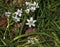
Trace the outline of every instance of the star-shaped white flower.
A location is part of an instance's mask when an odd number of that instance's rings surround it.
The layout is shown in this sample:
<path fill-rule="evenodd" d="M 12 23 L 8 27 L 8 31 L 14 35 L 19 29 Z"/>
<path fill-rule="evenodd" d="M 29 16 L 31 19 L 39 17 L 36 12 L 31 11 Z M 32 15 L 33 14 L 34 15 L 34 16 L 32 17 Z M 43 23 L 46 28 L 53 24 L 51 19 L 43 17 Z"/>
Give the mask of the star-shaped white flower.
<path fill-rule="evenodd" d="M 9 17 L 11 13 L 12 12 L 5 12 L 5 16 Z"/>
<path fill-rule="evenodd" d="M 21 9 L 17 9 L 17 12 L 13 13 L 17 16 L 18 14 L 21 18 L 22 14 L 22 9 L 20 10 Z"/>
<path fill-rule="evenodd" d="M 29 19 L 27 19 L 28 24 L 27 22 L 26 25 L 29 25 L 30 28 L 32 26 L 35 27 L 35 24 L 33 24 L 37 21 L 32 19 L 34 18 L 32 16 L 29 21 Z"/>
<path fill-rule="evenodd" d="M 33 13 L 36 9 L 36 7 L 30 7 L 30 9 Z"/>
<path fill-rule="evenodd" d="M 19 22 L 20 20 L 21 19 L 16 16 L 14 17 L 13 15 L 12 17 L 15 22 Z"/>

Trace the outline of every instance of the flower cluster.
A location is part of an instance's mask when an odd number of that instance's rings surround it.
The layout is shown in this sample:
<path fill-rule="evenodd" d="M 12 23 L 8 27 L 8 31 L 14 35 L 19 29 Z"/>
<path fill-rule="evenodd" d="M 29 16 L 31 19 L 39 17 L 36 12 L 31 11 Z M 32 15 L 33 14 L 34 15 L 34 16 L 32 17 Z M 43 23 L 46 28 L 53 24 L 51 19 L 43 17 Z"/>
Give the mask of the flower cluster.
<path fill-rule="evenodd" d="M 28 43 L 33 44 L 40 42 L 39 41 L 39 40 L 36 36 L 34 37 L 28 37 L 28 41 L 27 39 Z"/>
<path fill-rule="evenodd" d="M 5 16 L 10 17 L 11 12 L 5 12 Z"/>
<path fill-rule="evenodd" d="M 17 9 L 17 11 L 13 13 L 13 17 L 12 15 L 11 18 L 12 16 L 12 18 L 15 22 L 19 22 L 21 18 L 23 11 L 23 10 L 27 13 L 29 14 L 31 10 L 31 12 L 33 12 L 37 9 L 35 8 L 39 8 L 38 3 L 37 4 L 34 0 L 33 4 L 32 2 L 25 2 L 26 8 L 25 10 L 21 8 L 22 9 Z M 33 27 L 31 26 L 35 27 L 35 24 L 36 20 L 33 20 L 33 17 L 30 17 L 30 19 L 27 19 L 27 21 L 26 25 L 29 25 L 29 27 Z M 10 17 L 10 14 L 11 16 L 12 14 L 11 12 L 5 12 L 5 16 Z"/>
<path fill-rule="evenodd" d="M 26 11 L 25 9 L 26 13 L 28 13 L 31 11 L 33 12 L 37 9 L 35 8 L 39 8 L 38 3 L 37 4 L 34 0 L 34 3 L 30 2 L 25 2 L 25 3 L 27 7 Z"/>
<path fill-rule="evenodd" d="M 18 11 L 13 13 L 16 15 L 11 17 L 16 21 L 14 22 L 19 22 L 21 18 L 20 18 L 22 15 L 22 8 L 21 10 L 19 9 L 16 10 Z M 18 16 L 19 16 L 19 17 L 18 18 Z"/>

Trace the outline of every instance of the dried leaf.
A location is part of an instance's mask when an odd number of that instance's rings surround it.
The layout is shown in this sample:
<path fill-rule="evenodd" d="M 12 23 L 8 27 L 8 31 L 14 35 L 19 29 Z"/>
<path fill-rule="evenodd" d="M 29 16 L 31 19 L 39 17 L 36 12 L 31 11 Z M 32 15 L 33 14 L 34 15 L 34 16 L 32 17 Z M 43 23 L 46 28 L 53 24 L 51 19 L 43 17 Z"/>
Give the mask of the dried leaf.
<path fill-rule="evenodd" d="M 0 26 L 7 26 L 7 21 L 4 17 L 0 17 Z"/>
<path fill-rule="evenodd" d="M 25 33 L 26 34 L 34 32 L 35 29 L 34 28 L 30 28 L 26 30 Z"/>

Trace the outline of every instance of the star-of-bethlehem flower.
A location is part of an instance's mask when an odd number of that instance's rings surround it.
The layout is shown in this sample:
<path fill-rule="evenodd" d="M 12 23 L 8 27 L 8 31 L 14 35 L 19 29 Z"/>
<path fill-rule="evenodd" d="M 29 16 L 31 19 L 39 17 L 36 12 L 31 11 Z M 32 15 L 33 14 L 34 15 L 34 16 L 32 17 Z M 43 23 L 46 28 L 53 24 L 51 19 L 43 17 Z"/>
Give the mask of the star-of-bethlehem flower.
<path fill-rule="evenodd" d="M 20 18 L 16 16 L 12 16 L 12 17 L 15 22 L 19 22 L 20 20 Z"/>
<path fill-rule="evenodd" d="M 34 3 L 30 2 L 25 2 L 25 3 L 29 10 L 31 10 L 33 12 L 37 9 L 35 8 L 39 8 L 38 2 L 37 4 L 34 0 Z M 27 14 L 29 12 L 28 10 Z M 26 8 L 26 10 L 27 10 L 27 9 Z"/>
<path fill-rule="evenodd" d="M 16 15 L 17 17 L 17 15 L 21 17 L 22 15 L 22 9 L 20 10 L 21 9 L 17 9 L 17 12 L 13 13 Z"/>
<path fill-rule="evenodd" d="M 36 20 L 33 20 L 33 17 L 31 17 L 30 20 L 28 18 L 27 21 L 28 23 L 25 24 L 30 26 L 28 27 L 33 27 L 31 26 L 35 27 L 35 24 Z"/>
<path fill-rule="evenodd" d="M 20 18 L 22 15 L 22 8 L 20 11 L 18 8 L 17 12 L 13 13 L 16 15 L 11 17 L 13 18 L 15 22 L 19 22 L 21 18 Z M 18 16 L 19 16 L 19 17 L 18 18 Z"/>
<path fill-rule="evenodd" d="M 11 12 L 5 12 L 5 16 L 10 17 Z"/>
<path fill-rule="evenodd" d="M 37 8 L 39 8 L 38 3 L 35 2 L 31 4 L 30 9 L 33 13 L 36 9 Z"/>

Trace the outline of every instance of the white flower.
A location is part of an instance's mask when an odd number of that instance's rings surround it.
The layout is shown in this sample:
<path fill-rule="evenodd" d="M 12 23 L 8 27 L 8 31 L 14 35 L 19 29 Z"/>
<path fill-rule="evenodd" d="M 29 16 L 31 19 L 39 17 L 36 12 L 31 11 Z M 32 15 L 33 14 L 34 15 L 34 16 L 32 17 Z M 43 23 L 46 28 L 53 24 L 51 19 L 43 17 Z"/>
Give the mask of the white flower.
<path fill-rule="evenodd" d="M 25 2 L 26 6 L 30 6 L 31 4 L 31 2 Z"/>
<path fill-rule="evenodd" d="M 22 8 L 20 11 L 18 8 L 17 12 L 13 13 L 17 16 L 18 14 L 21 18 L 22 14 Z"/>
<path fill-rule="evenodd" d="M 20 20 L 21 19 L 16 16 L 14 17 L 13 15 L 12 17 L 15 22 L 19 22 Z"/>
<path fill-rule="evenodd" d="M 36 9 L 36 7 L 30 7 L 30 9 L 33 13 Z"/>
<path fill-rule="evenodd" d="M 37 8 L 39 8 L 38 2 L 37 4 L 34 0 L 34 3 L 30 2 L 26 2 L 25 1 L 26 7 L 27 5 L 29 10 L 25 10 L 29 12 L 30 9 L 33 13 L 36 9 Z"/>
<path fill-rule="evenodd" d="M 39 43 L 39 39 L 35 36 L 36 37 L 28 37 L 28 43 L 35 44 L 35 43 Z"/>
<path fill-rule="evenodd" d="M 28 15 L 30 11 L 30 9 L 27 9 L 25 11 Z"/>
<path fill-rule="evenodd" d="M 37 4 L 34 0 L 34 2 L 35 3 L 31 4 L 37 8 L 39 8 L 38 2 Z"/>
<path fill-rule="evenodd" d="M 35 24 L 33 24 L 37 21 L 32 19 L 34 18 L 32 16 L 29 21 L 29 19 L 27 19 L 27 20 L 28 23 L 25 24 L 30 26 L 28 27 L 34 26 L 35 28 Z"/>
<path fill-rule="evenodd" d="M 36 8 L 39 8 L 38 2 L 36 5 Z"/>
<path fill-rule="evenodd" d="M 5 16 L 9 17 L 11 13 L 12 12 L 5 12 Z"/>
<path fill-rule="evenodd" d="M 30 39 L 29 41 L 28 39 L 28 43 L 35 44 L 34 40 Z"/>
<path fill-rule="evenodd" d="M 36 2 L 34 0 L 34 3 L 31 3 L 31 6 L 36 6 Z"/>

